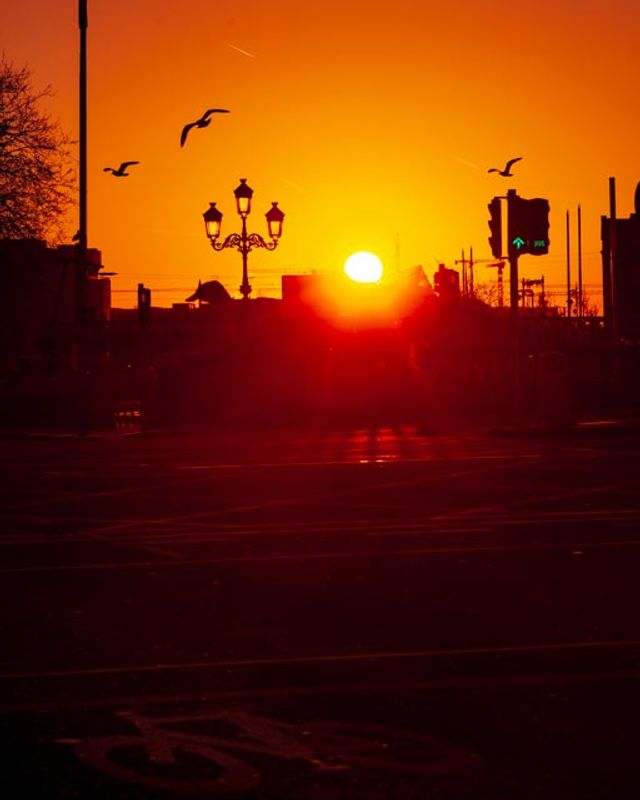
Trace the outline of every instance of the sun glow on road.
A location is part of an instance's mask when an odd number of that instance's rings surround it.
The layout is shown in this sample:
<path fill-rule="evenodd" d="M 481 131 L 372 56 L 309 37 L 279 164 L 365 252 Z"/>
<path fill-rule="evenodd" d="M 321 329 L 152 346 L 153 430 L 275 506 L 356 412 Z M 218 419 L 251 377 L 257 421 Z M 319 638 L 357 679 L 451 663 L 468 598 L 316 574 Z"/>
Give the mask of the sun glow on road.
<path fill-rule="evenodd" d="M 361 283 L 373 283 L 377 282 L 382 278 L 383 272 L 383 266 L 379 257 L 374 254 L 367 251 L 360 251 L 348 257 L 344 266 L 344 271 L 346 275 L 354 281 Z"/>

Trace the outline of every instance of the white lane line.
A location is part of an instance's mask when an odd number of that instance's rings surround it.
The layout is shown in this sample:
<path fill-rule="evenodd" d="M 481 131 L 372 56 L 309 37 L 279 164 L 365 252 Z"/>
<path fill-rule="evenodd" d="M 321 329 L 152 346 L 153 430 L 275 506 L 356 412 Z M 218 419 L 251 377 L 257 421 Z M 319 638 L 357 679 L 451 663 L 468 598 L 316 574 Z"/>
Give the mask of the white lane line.
<path fill-rule="evenodd" d="M 347 551 L 338 551 L 311 553 L 282 553 L 196 558 L 167 561 L 145 561 L 95 562 L 79 564 L 45 565 L 0 568 L 0 574 L 7 575 L 12 574 L 70 572 L 89 570 L 107 570 L 172 567 L 206 566 L 218 564 L 299 561 L 375 558 L 418 556 L 469 555 L 490 553 L 564 550 L 570 553 L 575 550 L 604 549 L 611 549 L 640 546 L 640 539 L 628 540 L 595 542 L 537 543 L 528 544 L 399 549 L 395 550 Z"/>
<path fill-rule="evenodd" d="M 35 548 L 62 549 L 73 551 L 83 545 L 103 544 L 115 549 L 122 547 L 159 547 L 226 542 L 235 543 L 245 540 L 263 540 L 282 536 L 288 539 L 287 545 L 294 545 L 303 540 L 326 539 L 343 539 L 347 537 L 352 541 L 354 536 L 366 539 L 428 539 L 434 536 L 501 534 L 502 527 L 526 527 L 529 538 L 545 528 L 541 521 L 506 525 L 450 527 L 425 525 L 416 529 L 410 527 L 384 528 L 373 525 L 368 529 L 352 530 L 346 525 L 339 529 L 314 529 L 303 531 L 286 529 L 269 531 L 254 529 L 244 531 L 212 530 L 197 532 L 184 532 L 144 531 L 127 533 L 121 536 L 109 536 L 101 537 L 84 535 L 77 538 L 61 540 L 50 538 L 41 538 L 25 541 L 18 539 L 0 542 L 0 548 L 24 550 L 26 555 Z M 638 529 L 638 523 L 610 521 L 608 528 L 620 534 L 624 532 L 635 533 Z M 555 532 L 560 533 L 560 525 L 555 525 Z M 555 542 L 552 546 L 564 546 Z"/>
<path fill-rule="evenodd" d="M 58 505 L 65 503 L 76 503 L 81 501 L 138 494 L 142 491 L 149 493 L 161 493 L 170 491 L 173 496 L 184 485 L 192 488 L 199 483 L 204 483 L 209 480 L 209 476 L 205 475 L 190 479 L 187 474 L 176 487 L 176 477 L 172 471 L 165 470 L 154 482 L 140 486 L 134 481 L 129 481 L 124 485 L 104 490 L 97 490 L 65 493 L 61 490 L 54 493 L 48 491 L 26 501 L 4 505 L 3 512 L 14 512 L 36 507 Z M 220 480 L 227 478 L 236 478 L 237 474 L 215 476 Z M 94 475 L 92 484 L 99 484 L 103 476 Z M 245 465 L 248 470 L 252 467 Z M 113 477 L 123 477 L 119 475 Z"/>
<path fill-rule="evenodd" d="M 140 694 L 128 695 L 108 695 L 81 697 L 76 694 L 73 699 L 66 698 L 57 700 L 10 702 L 0 705 L 2 713 L 46 713 L 63 709 L 136 708 L 143 702 L 145 707 L 171 704 L 175 706 L 195 701 L 200 705 L 233 700 L 236 708 L 238 701 L 287 696 L 316 696 L 342 694 L 387 694 L 391 692 L 398 694 L 422 690 L 451 689 L 477 689 L 534 686 L 551 686 L 559 684 L 616 682 L 620 681 L 637 680 L 639 673 L 637 669 L 613 669 L 587 672 L 548 672 L 532 673 L 522 672 L 493 675 L 459 675 L 397 681 L 393 680 L 362 681 L 358 679 L 357 683 L 317 683 L 307 686 L 280 684 L 272 688 L 260 688 L 205 690 L 186 692 L 169 691 L 163 694 L 145 694 L 141 701 Z"/>
<path fill-rule="evenodd" d="M 150 545 L 136 544 L 135 549 L 146 551 L 170 558 L 176 560 L 183 560 L 183 554 Z"/>
<path fill-rule="evenodd" d="M 534 495 L 502 501 L 498 504 L 491 504 L 458 510 L 436 515 L 432 519 L 445 521 L 459 519 L 481 514 L 495 514 L 498 519 L 505 509 L 510 509 L 525 506 L 533 502 L 537 505 L 545 505 L 554 501 L 571 499 L 586 495 L 619 491 L 626 488 L 637 487 L 640 482 L 637 478 L 605 485 L 597 484 L 590 486 L 564 490 L 546 495 L 538 493 Z"/>
<path fill-rule="evenodd" d="M 248 504 L 243 504 L 217 509 L 172 516 L 150 520 L 150 524 L 179 524 L 185 521 L 192 522 L 196 520 L 208 519 L 234 513 L 246 513 L 252 511 L 262 511 L 275 508 L 317 505 L 326 505 L 327 501 L 352 497 L 372 492 L 378 493 L 395 489 L 402 489 L 412 486 L 428 485 L 432 483 L 445 481 L 453 477 L 458 478 L 491 473 L 505 469 L 506 465 L 487 466 L 452 472 L 424 475 L 372 484 L 361 485 L 340 490 L 326 491 L 310 496 L 285 497 Z M 119 531 L 125 531 L 132 527 L 129 521 L 119 521 L 106 526 L 81 532 L 98 536 Z M 447 517 L 433 517 L 439 520 Z"/>
<path fill-rule="evenodd" d="M 484 454 L 468 455 L 460 454 L 435 457 L 431 455 L 419 456 L 404 456 L 395 453 L 391 454 L 378 453 L 372 454 L 367 451 L 366 453 L 354 453 L 342 458 L 330 458 L 311 460 L 285 459 L 274 461 L 260 461 L 241 463 L 218 463 L 177 465 L 173 468 L 177 471 L 189 471 L 231 469 L 286 469 L 302 467 L 309 468 L 323 468 L 329 466 L 340 466 L 351 467 L 361 465 L 393 464 L 394 466 L 408 463 L 439 464 L 443 462 L 450 464 L 454 462 L 487 461 L 510 461 L 522 459 L 539 459 L 543 456 L 536 454 Z"/>
<path fill-rule="evenodd" d="M 228 669 L 232 667 L 283 666 L 302 664 L 338 663 L 408 659 L 435 658 L 463 656 L 482 656 L 527 654 L 553 652 L 624 649 L 640 647 L 640 640 L 606 640 L 602 641 L 555 642 L 519 645 L 509 645 L 400 651 L 375 651 L 364 653 L 345 653 L 271 658 L 216 660 L 158 663 L 104 667 L 0 673 L 0 680 L 61 678 L 144 672 L 157 672 L 207 668 Z"/>
<path fill-rule="evenodd" d="M 399 529 L 393 530 L 381 530 L 368 532 L 366 535 L 370 537 L 381 537 L 416 536 L 438 534 L 478 533 L 488 533 L 492 532 L 492 528 L 488 527 L 441 527 L 425 528 L 422 530 L 403 530 Z"/>
<path fill-rule="evenodd" d="M 529 517 L 496 513 L 479 514 L 475 517 L 465 515 L 465 520 L 476 527 L 461 527 L 455 515 L 451 525 L 443 524 L 442 516 L 418 518 L 359 518 L 351 520 L 329 519 L 324 522 L 266 521 L 259 524 L 226 522 L 217 524 L 202 519 L 168 524 L 162 520 L 130 519 L 120 521 L 129 528 L 125 533 L 99 537 L 100 541 L 119 543 L 136 541 L 139 537 L 151 536 L 157 540 L 175 537 L 179 541 L 194 536 L 261 536 L 307 534 L 341 534 L 358 532 L 372 535 L 413 534 L 446 533 L 493 530 L 497 527 L 518 526 L 538 526 L 542 524 L 570 524 L 576 522 L 598 524 L 606 523 L 618 526 L 635 527 L 640 516 L 640 508 L 600 510 L 595 509 L 550 511 L 531 509 Z M 29 545 L 65 545 L 96 540 L 96 534 L 75 532 L 57 533 L 54 526 L 58 521 L 69 522 L 69 517 L 49 519 L 52 530 L 48 532 L 0 533 L 0 546 Z M 78 523 L 108 525 L 109 520 L 78 518 Z"/>

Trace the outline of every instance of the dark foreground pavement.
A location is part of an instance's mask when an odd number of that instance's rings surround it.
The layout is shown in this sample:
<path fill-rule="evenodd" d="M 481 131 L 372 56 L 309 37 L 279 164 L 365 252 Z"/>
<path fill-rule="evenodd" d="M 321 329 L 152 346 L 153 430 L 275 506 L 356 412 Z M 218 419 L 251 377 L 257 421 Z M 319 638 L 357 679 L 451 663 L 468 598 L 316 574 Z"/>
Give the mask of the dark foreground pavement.
<path fill-rule="evenodd" d="M 0 726 L 3 796 L 55 798 L 206 797 L 331 800 L 505 798 L 615 798 L 636 796 L 640 790 L 638 675 L 640 671 L 638 491 L 640 439 L 635 432 L 591 430 L 564 437 L 417 436 L 412 430 L 388 430 L 295 434 L 33 439 L 3 442 L 0 466 L 2 476 Z"/>

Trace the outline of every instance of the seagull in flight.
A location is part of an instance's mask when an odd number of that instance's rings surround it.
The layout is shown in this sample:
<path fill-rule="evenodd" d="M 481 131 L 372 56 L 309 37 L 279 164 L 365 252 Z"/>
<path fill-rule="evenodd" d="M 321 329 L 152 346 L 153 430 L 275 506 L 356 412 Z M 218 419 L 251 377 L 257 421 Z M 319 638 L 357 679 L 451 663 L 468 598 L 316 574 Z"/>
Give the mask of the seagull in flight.
<path fill-rule="evenodd" d="M 125 177 L 129 176 L 127 169 L 128 167 L 141 163 L 138 161 L 126 161 L 121 163 L 119 167 L 115 169 L 111 167 L 106 167 L 102 169 L 106 172 L 111 172 L 113 176 L 120 177 Z"/>
<path fill-rule="evenodd" d="M 496 168 L 489 168 L 488 173 L 495 172 L 504 177 L 510 177 L 514 174 L 510 172 L 512 165 L 522 159 L 522 157 L 517 157 L 508 161 L 502 171 Z"/>
<path fill-rule="evenodd" d="M 213 109 L 209 109 L 197 120 L 184 126 L 181 134 L 180 143 L 181 147 L 183 147 L 186 141 L 189 132 L 193 127 L 204 128 L 211 124 L 210 114 L 218 113 L 229 113 L 229 109 L 223 109 L 215 108 Z"/>

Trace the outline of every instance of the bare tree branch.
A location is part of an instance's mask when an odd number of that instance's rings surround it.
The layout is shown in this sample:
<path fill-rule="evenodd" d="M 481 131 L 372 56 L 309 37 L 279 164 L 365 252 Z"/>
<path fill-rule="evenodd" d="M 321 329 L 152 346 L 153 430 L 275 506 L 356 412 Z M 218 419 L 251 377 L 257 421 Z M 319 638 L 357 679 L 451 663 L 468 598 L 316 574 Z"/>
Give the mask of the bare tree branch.
<path fill-rule="evenodd" d="M 31 73 L 28 68 L 17 68 L 0 55 L 0 238 L 38 238 L 53 242 L 61 241 L 63 233 L 63 219 L 66 211 L 74 201 L 75 177 L 72 167 L 71 140 L 56 121 L 39 108 L 41 101 L 52 94 L 50 86 L 38 91 L 33 86 Z"/>

